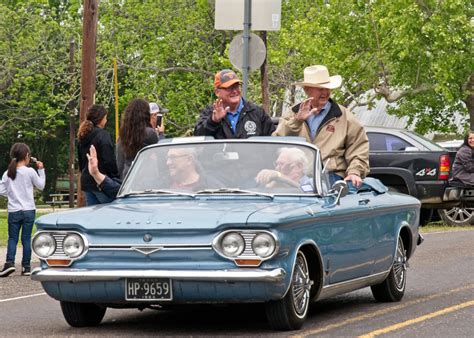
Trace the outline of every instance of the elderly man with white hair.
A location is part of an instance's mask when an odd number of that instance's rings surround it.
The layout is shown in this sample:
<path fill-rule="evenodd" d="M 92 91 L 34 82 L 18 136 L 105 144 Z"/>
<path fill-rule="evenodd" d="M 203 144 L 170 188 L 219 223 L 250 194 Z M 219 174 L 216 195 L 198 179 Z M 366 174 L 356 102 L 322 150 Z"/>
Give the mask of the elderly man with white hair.
<path fill-rule="evenodd" d="M 331 90 L 341 86 L 342 80 L 340 75 L 330 76 L 327 67 L 320 65 L 304 68 L 304 81 L 295 83 L 295 85 L 302 86 L 308 98 L 295 106 L 280 119 L 277 129 L 272 135 L 277 136 L 303 136 L 309 142 L 316 145 L 320 149 L 324 163 L 329 159 L 327 168 L 331 173 L 330 178 L 332 182 L 342 179 L 352 182 L 354 186 L 358 187 L 362 186 L 362 180 L 369 172 L 369 144 L 367 135 L 362 125 L 350 111 L 330 98 Z"/>
<path fill-rule="evenodd" d="M 304 152 L 300 149 L 293 147 L 285 147 L 280 149 L 279 155 L 275 163 L 275 170 L 267 169 L 262 170 L 257 174 L 256 179 L 257 184 L 268 187 L 272 187 L 275 183 L 275 181 L 281 181 L 290 183 L 291 185 L 298 186 L 305 192 L 310 192 L 314 191 L 312 181 L 306 174 L 308 167 L 308 160 Z"/>

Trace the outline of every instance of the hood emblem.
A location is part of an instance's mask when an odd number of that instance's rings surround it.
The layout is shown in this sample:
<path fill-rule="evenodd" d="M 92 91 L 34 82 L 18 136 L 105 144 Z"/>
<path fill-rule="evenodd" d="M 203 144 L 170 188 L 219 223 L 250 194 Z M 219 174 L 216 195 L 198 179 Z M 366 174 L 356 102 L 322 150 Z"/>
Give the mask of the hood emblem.
<path fill-rule="evenodd" d="M 146 233 L 143 237 L 143 241 L 145 242 L 149 242 L 153 239 L 152 235 L 147 233 L 147 235 Z"/>
<path fill-rule="evenodd" d="M 162 247 L 132 247 L 131 249 L 135 251 L 139 252 L 145 255 L 149 255 L 162 249 Z"/>

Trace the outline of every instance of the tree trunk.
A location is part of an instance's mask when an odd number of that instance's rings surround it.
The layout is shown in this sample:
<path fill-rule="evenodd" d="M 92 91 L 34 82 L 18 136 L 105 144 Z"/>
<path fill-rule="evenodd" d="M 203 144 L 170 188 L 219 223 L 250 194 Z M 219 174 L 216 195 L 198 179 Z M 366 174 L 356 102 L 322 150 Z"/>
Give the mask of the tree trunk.
<path fill-rule="evenodd" d="M 465 88 L 468 94 L 466 95 L 468 95 L 465 101 L 466 106 L 469 113 L 470 119 L 470 131 L 474 131 L 474 73 L 472 74 L 471 74 Z"/>

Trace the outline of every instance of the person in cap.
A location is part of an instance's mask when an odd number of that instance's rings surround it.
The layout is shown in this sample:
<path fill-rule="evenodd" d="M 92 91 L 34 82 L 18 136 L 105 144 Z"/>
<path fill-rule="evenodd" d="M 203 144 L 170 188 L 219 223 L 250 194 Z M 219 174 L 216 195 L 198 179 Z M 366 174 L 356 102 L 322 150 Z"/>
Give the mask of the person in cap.
<path fill-rule="evenodd" d="M 327 67 L 320 65 L 314 65 L 304 69 L 304 81 L 295 83 L 295 85 L 302 86 L 308 98 L 294 106 L 280 118 L 278 126 L 273 136 L 300 136 L 305 137 L 307 141 L 316 145 L 320 149 L 324 165 L 329 158 L 327 169 L 330 173 L 331 184 L 340 179 L 351 181 L 354 186 L 358 187 L 362 186 L 362 180 L 369 172 L 369 144 L 367 135 L 362 125 L 350 111 L 330 98 L 331 90 L 341 87 L 342 77 L 338 75 L 330 76 Z"/>
<path fill-rule="evenodd" d="M 259 106 L 242 98 L 241 93 L 241 81 L 233 70 L 225 69 L 215 73 L 214 88 L 214 92 L 217 97 L 216 101 L 202 111 L 194 130 L 194 135 L 199 136 L 212 136 L 217 139 L 229 139 L 236 138 L 241 139 L 253 136 L 270 136 L 275 129 L 275 127 L 269 115 Z"/>
<path fill-rule="evenodd" d="M 165 138 L 164 131 L 164 126 L 163 113 L 167 113 L 169 110 L 161 106 L 154 102 L 150 102 L 149 104 L 150 108 L 150 123 L 154 130 L 155 129 L 158 135 L 159 139 L 161 139 Z"/>

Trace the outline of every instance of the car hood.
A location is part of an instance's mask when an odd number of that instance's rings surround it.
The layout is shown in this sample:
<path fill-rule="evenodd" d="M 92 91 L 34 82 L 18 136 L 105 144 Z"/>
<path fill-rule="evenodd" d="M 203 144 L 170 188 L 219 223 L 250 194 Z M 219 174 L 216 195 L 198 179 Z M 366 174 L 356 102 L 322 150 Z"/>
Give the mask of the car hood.
<path fill-rule="evenodd" d="M 309 208 L 312 204 L 318 206 L 318 199 L 313 198 L 303 201 L 299 198 L 277 200 L 279 201 L 257 200 L 242 200 L 238 199 L 226 200 L 188 200 L 152 201 L 140 201 L 123 203 L 122 201 L 56 213 L 41 216 L 36 222 L 39 228 L 74 228 L 78 226 L 83 228 L 106 229 L 122 229 L 141 228 L 166 229 L 173 228 L 188 229 L 205 228 L 210 229 L 226 224 L 264 223 L 268 224 L 289 221 L 295 217 L 300 217 L 304 213 L 314 213 L 315 207 Z"/>

